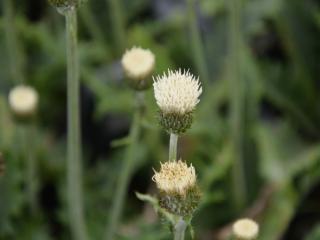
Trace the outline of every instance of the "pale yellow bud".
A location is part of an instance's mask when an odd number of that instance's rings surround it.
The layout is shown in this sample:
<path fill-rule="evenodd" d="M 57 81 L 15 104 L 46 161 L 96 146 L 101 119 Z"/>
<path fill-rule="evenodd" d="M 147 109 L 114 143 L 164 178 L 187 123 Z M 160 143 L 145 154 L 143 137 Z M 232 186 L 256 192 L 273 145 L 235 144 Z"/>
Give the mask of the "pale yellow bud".
<path fill-rule="evenodd" d="M 20 118 L 29 117 L 33 115 L 36 112 L 38 103 L 38 95 L 37 91 L 33 88 L 28 86 L 21 85 L 15 87 L 10 91 L 8 99 L 10 108 L 11 110 L 14 114 L 15 115 Z"/>
<path fill-rule="evenodd" d="M 254 221 L 250 219 L 240 219 L 233 224 L 233 233 L 237 240 L 253 240 L 257 238 L 259 232 L 259 228 L 258 224 Z"/>
<path fill-rule="evenodd" d="M 122 58 L 122 66 L 126 75 L 129 79 L 129 84 L 133 87 L 138 90 L 142 90 L 147 88 L 152 84 L 151 79 L 147 79 L 151 76 L 155 66 L 155 57 L 153 53 L 149 49 L 145 49 L 138 47 L 134 47 L 126 51 Z"/>

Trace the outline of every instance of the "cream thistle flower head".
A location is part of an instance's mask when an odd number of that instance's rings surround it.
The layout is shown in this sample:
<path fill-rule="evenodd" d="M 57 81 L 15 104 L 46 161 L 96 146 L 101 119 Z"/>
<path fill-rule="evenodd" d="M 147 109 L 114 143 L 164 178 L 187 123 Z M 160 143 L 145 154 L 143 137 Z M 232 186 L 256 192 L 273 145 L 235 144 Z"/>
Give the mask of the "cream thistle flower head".
<path fill-rule="evenodd" d="M 192 114 L 196 106 L 200 102 L 199 97 L 202 92 L 202 88 L 200 83 L 199 78 L 197 78 L 188 71 L 183 71 L 180 69 L 176 71 L 168 70 L 167 74 L 165 73 L 161 76 L 155 77 L 153 85 L 154 87 L 154 93 L 157 104 L 160 110 L 160 124 L 170 133 L 175 133 L 177 134 L 185 132 L 191 126 L 192 120 Z"/>
<path fill-rule="evenodd" d="M 190 167 L 183 161 L 179 160 L 180 161 L 172 161 L 161 163 L 161 167 L 160 172 L 155 172 L 154 176 L 153 176 L 152 180 L 156 182 L 158 188 L 162 191 L 168 194 L 178 194 L 182 196 L 186 196 L 188 189 L 192 188 L 196 183 L 196 176 L 194 167 L 191 164 Z"/>
<path fill-rule="evenodd" d="M 233 224 L 233 233 L 237 240 L 253 240 L 257 238 L 258 236 L 259 231 L 259 227 L 257 223 L 254 221 L 250 219 L 240 219 Z"/>
<path fill-rule="evenodd" d="M 36 112 L 38 103 L 38 94 L 34 88 L 27 86 L 22 85 L 14 87 L 11 91 L 10 91 L 8 99 L 11 110 L 17 117 L 26 118 L 31 116 Z"/>
<path fill-rule="evenodd" d="M 163 163 L 161 163 L 161 167 L 160 171 L 155 173 L 152 179 L 156 184 L 160 192 L 160 206 L 162 207 L 171 213 L 181 216 L 188 216 L 192 214 L 198 205 L 200 198 L 200 192 L 198 186 L 197 187 L 195 168 L 191 165 L 189 166 L 184 162 L 180 160 L 178 161 L 170 161 Z"/>
<path fill-rule="evenodd" d="M 138 90 L 142 90 L 147 88 L 151 86 L 151 81 L 148 79 L 151 75 L 154 69 L 155 65 L 155 55 L 148 49 L 144 49 L 140 47 L 134 47 L 126 51 L 122 58 L 121 62 L 125 73 L 129 79 L 129 83 L 134 89 Z"/>

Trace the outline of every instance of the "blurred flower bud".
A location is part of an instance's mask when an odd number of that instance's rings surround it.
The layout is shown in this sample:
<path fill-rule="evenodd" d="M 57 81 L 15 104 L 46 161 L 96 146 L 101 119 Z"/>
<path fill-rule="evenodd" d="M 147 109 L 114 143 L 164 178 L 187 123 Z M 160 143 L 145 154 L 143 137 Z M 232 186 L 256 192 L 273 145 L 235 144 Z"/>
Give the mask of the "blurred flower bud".
<path fill-rule="evenodd" d="M 153 87 L 154 85 L 154 92 L 157 104 L 160 110 L 159 112 L 160 118 L 160 123 L 165 130 L 170 133 L 180 134 L 185 132 L 186 130 L 190 128 L 193 120 L 193 112 L 196 106 L 200 102 L 199 97 L 202 92 L 202 88 L 200 83 L 198 79 L 188 71 L 173 71 L 169 70 L 167 75 L 166 73 L 162 76 L 157 76 L 154 80 Z"/>
<path fill-rule="evenodd" d="M 15 87 L 10 91 L 8 99 L 10 108 L 12 112 L 17 119 L 22 121 L 27 120 L 34 116 L 37 110 L 38 102 L 38 94 L 34 88 L 28 86 L 20 85 Z"/>
<path fill-rule="evenodd" d="M 156 171 L 152 179 L 156 184 L 160 191 L 159 200 L 160 206 L 165 209 L 169 212 L 175 215 L 183 217 L 188 217 L 192 216 L 198 205 L 200 201 L 201 194 L 196 180 L 196 175 L 194 167 L 191 164 L 190 167 L 183 161 L 179 160 L 180 161 L 169 161 L 161 165 L 160 173 Z"/>
<path fill-rule="evenodd" d="M 259 227 L 257 223 L 254 221 L 250 219 L 240 219 L 233 224 L 233 233 L 236 239 L 239 240 L 253 240 L 257 238 L 258 236 L 259 231 Z"/>
<path fill-rule="evenodd" d="M 152 82 L 150 78 L 155 66 L 155 57 L 153 53 L 148 49 L 143 49 L 139 47 L 134 47 L 126 51 L 122 58 L 121 62 L 125 73 L 128 78 L 128 82 L 131 87 L 136 90 L 145 90 L 151 86 Z"/>
<path fill-rule="evenodd" d="M 62 14 L 64 15 L 67 11 L 74 7 L 78 7 L 84 0 L 48 0 L 50 4 L 56 7 L 57 11 Z"/>

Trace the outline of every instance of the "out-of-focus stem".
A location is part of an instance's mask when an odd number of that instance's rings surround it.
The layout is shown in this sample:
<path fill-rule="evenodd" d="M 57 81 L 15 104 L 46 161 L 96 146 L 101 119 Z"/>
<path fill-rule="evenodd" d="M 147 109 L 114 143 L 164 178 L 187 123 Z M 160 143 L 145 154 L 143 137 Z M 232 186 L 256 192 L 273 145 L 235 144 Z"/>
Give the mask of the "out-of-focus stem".
<path fill-rule="evenodd" d="M 105 238 L 107 240 L 113 240 L 117 228 L 120 221 L 123 209 L 124 201 L 126 197 L 126 192 L 128 187 L 129 181 L 133 171 L 134 167 L 135 158 L 136 154 L 135 153 L 139 139 L 140 132 L 141 128 L 141 119 L 143 111 L 142 110 L 143 105 L 141 93 L 137 93 L 137 100 L 138 106 L 135 112 L 129 135 L 130 142 L 126 150 L 123 163 L 118 181 L 118 185 L 116 189 L 111 210 L 109 224 L 107 227 Z"/>
<path fill-rule="evenodd" d="M 170 134 L 169 151 L 169 159 L 167 160 L 172 161 L 178 160 L 177 159 L 177 151 L 178 135 L 176 134 L 172 133 Z"/>
<path fill-rule="evenodd" d="M 65 14 L 66 20 L 67 56 L 67 83 L 68 125 L 68 134 L 67 138 L 68 142 L 67 171 L 67 187 L 68 197 L 69 219 L 73 239 L 80 240 L 88 240 L 88 235 L 85 223 L 83 205 L 82 175 L 81 152 L 81 142 L 80 135 L 81 137 L 80 124 L 80 106 L 79 71 L 78 46 L 77 39 L 77 16 L 75 7 L 71 7 Z"/>
<path fill-rule="evenodd" d="M 185 233 L 187 226 L 186 222 L 181 218 L 177 221 L 177 222 L 175 226 L 174 227 L 174 240 L 184 240 L 185 238 Z"/>
<path fill-rule="evenodd" d="M 11 0 L 3 0 L 4 17 L 5 35 L 8 54 L 9 58 L 10 66 L 10 70 L 13 81 L 17 84 L 21 84 L 24 82 L 23 71 L 23 59 L 20 53 L 20 47 L 18 42 L 16 30 L 15 25 L 15 20 L 13 14 L 13 1 Z"/>
<path fill-rule="evenodd" d="M 233 178 L 233 189 L 236 208 L 239 210 L 245 206 L 246 202 L 247 193 L 244 166 L 243 138 L 244 124 L 243 125 L 244 118 L 244 86 L 243 75 L 241 69 L 241 46 L 242 42 L 241 27 L 241 0 L 229 0 L 230 27 L 229 25 L 230 32 L 229 36 L 230 42 L 230 86 L 229 84 L 230 89 L 231 119 L 231 133 L 233 144 L 234 155 Z"/>
<path fill-rule="evenodd" d="M 80 8 L 80 14 L 82 19 L 88 30 L 94 39 L 95 39 L 101 43 L 105 43 L 105 39 L 103 33 L 100 28 L 93 14 L 92 15 L 92 11 L 90 8 L 90 2 L 88 2 L 86 7 L 84 7 Z"/>
<path fill-rule="evenodd" d="M 23 126 L 24 128 L 24 142 L 26 162 L 27 178 L 27 191 L 28 199 L 31 211 L 33 214 L 37 209 L 37 201 L 36 194 L 37 188 L 36 167 L 37 169 L 36 160 L 33 151 L 34 146 L 30 146 L 29 141 L 31 140 L 29 139 L 34 139 L 33 133 L 34 129 L 32 125 L 26 125 L 28 126 Z"/>
<path fill-rule="evenodd" d="M 110 12 L 110 17 L 112 24 L 112 28 L 114 40 L 115 43 L 117 48 L 117 54 L 122 54 L 124 50 L 126 45 L 125 35 L 125 18 L 122 9 L 122 1 L 120 0 L 107 0 L 108 6 L 109 4 L 110 9 L 109 14 Z"/>
<path fill-rule="evenodd" d="M 187 0 L 188 12 L 188 22 L 191 35 L 191 45 L 195 62 L 197 69 L 199 72 L 202 84 L 203 84 L 205 89 L 208 84 L 209 82 L 209 77 L 208 68 L 204 52 L 204 46 L 201 37 L 201 31 L 200 31 L 195 10 L 196 8 L 195 0 Z"/>

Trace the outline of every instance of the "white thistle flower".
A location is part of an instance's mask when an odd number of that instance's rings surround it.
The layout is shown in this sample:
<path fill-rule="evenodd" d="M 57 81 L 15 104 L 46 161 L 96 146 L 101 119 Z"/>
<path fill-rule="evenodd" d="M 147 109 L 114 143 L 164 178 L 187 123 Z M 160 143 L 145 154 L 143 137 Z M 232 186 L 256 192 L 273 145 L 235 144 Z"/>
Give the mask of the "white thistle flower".
<path fill-rule="evenodd" d="M 191 164 L 190 167 L 183 161 L 179 160 L 180 161 L 169 161 L 161 164 L 161 168 L 159 172 L 155 172 L 155 173 L 152 179 L 157 185 L 159 189 L 167 194 L 177 194 L 182 196 L 186 196 L 188 190 L 194 187 L 196 183 L 196 175 L 194 167 Z"/>
<path fill-rule="evenodd" d="M 233 233 L 236 238 L 240 240 L 253 240 L 257 238 L 259 232 L 259 228 L 258 224 L 254 221 L 250 219 L 240 219 L 233 224 Z"/>
<path fill-rule="evenodd" d="M 38 101 L 38 95 L 37 91 L 33 88 L 28 86 L 21 85 L 15 87 L 10 91 L 8 99 L 10 108 L 14 114 L 20 117 L 26 117 L 31 115 L 34 114 L 37 109 Z"/>
<path fill-rule="evenodd" d="M 157 104 L 161 110 L 165 114 L 176 114 L 183 115 L 192 112 L 200 101 L 199 98 L 202 92 L 202 88 L 200 83 L 199 78 L 197 78 L 188 71 L 183 71 L 180 69 L 176 71 L 168 70 L 167 74 L 165 73 L 161 76 L 155 77 L 153 85 L 154 87 L 154 92 Z"/>
<path fill-rule="evenodd" d="M 140 47 L 134 47 L 129 50 L 127 50 L 123 56 L 121 61 L 124 71 L 129 79 L 140 81 L 145 79 L 151 75 L 154 69 L 155 65 L 155 57 L 153 53 L 148 49 L 144 49 Z"/>

